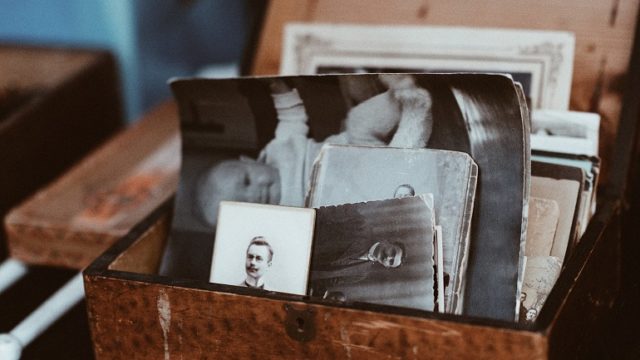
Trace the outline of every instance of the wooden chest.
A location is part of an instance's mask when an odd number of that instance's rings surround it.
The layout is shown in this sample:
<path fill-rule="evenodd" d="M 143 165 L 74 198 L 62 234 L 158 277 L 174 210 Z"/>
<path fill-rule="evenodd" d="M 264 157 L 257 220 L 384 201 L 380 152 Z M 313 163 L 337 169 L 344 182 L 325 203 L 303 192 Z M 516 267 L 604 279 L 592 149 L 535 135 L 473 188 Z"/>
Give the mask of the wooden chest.
<path fill-rule="evenodd" d="M 3 193 L 0 199 L 0 217 L 4 217 L 8 210 L 23 200 L 37 189 L 49 182 L 122 126 L 123 120 L 115 59 L 106 51 L 0 45 L 0 92 L 23 98 L 10 109 L 0 113 L 0 184 Z M 0 232 L 0 259 L 4 251 L 4 232 Z"/>
<path fill-rule="evenodd" d="M 485 0 L 472 6 L 442 1 L 405 1 L 401 7 L 382 1 L 272 1 L 259 44 L 253 71 L 257 74 L 277 73 L 283 24 L 289 20 L 304 21 L 457 25 L 566 30 L 576 32 L 577 44 L 571 106 L 574 110 L 599 111 L 603 116 L 601 153 L 609 166 L 598 204 L 599 209 L 559 278 L 536 322 L 530 325 L 356 303 L 346 304 L 320 301 L 306 297 L 234 287 L 198 281 L 157 276 L 157 272 L 168 233 L 171 214 L 171 200 L 158 208 L 88 267 L 84 272 L 88 312 L 96 357 L 101 359 L 124 358 L 246 358 L 250 357 L 300 359 L 389 359 L 458 358 L 555 359 L 595 357 L 612 308 L 621 289 L 621 220 L 629 159 L 638 118 L 637 66 L 639 46 L 633 47 L 639 1 L 619 1 L 612 4 L 543 1 L 535 4 L 523 1 Z"/>
<path fill-rule="evenodd" d="M 8 246 L 11 256 L 29 264 L 82 269 L 175 192 L 180 161 L 179 151 L 180 147 L 176 106 L 173 102 L 167 101 L 157 107 L 133 125 L 114 136 L 79 162 L 63 175 L 10 211 L 5 219 Z"/>
<path fill-rule="evenodd" d="M 179 280 L 156 275 L 167 233 L 171 206 L 168 202 L 138 225 L 84 271 L 86 299 L 95 353 L 99 359 L 218 358 L 247 358 L 258 353 L 265 358 L 301 359 L 306 358 L 398 359 L 447 358 L 507 358 L 511 359 L 582 358 L 590 356 L 604 328 L 602 324 L 614 303 L 620 284 L 619 203 L 605 200 L 534 324 L 526 326 L 511 323 L 362 304 L 346 305 L 313 301 L 307 297 L 275 293 L 260 293 L 255 290 L 191 280 Z"/>

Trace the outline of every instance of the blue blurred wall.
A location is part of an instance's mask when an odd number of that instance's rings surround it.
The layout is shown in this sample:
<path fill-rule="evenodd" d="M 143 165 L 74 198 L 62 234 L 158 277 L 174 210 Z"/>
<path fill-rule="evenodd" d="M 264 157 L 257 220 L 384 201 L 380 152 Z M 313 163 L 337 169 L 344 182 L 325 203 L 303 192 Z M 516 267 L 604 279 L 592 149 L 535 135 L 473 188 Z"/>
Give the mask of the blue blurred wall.
<path fill-rule="evenodd" d="M 7 43 L 103 48 L 111 50 L 117 58 L 120 66 L 127 117 L 132 121 L 155 104 L 171 96 L 166 80 L 171 77 L 193 75 L 205 65 L 240 63 L 250 24 L 246 2 L 238 0 L 0 0 L 0 42 Z"/>

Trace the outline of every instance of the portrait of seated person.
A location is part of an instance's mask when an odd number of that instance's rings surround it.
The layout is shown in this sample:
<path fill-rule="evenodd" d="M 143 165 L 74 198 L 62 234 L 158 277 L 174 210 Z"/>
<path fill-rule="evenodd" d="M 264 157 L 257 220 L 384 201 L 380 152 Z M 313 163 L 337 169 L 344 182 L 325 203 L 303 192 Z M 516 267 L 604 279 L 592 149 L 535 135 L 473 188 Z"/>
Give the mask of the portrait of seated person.
<path fill-rule="evenodd" d="M 328 294 L 334 294 L 333 288 L 341 285 L 357 283 L 367 278 L 371 271 L 377 268 L 384 268 L 392 270 L 402 265 L 406 258 L 406 251 L 404 246 L 401 242 L 385 240 L 373 240 L 362 236 L 349 241 L 337 241 L 327 245 L 314 248 L 315 254 L 313 260 L 314 264 L 311 271 L 311 283 L 312 295 L 326 298 Z"/>
<path fill-rule="evenodd" d="M 302 206 L 312 165 L 323 144 L 384 145 L 399 147 L 424 147 L 429 139 L 432 127 L 430 114 L 431 98 L 426 89 L 417 86 L 411 75 L 380 75 L 380 81 L 388 86 L 389 90 L 365 100 L 350 110 L 344 123 L 344 131 L 328 137 L 320 143 L 308 137 L 309 133 L 308 118 L 304 104 L 297 90 L 280 79 L 270 79 L 269 85 L 278 120 L 274 137 L 262 150 L 257 160 L 242 156 L 239 160 L 224 161 L 207 170 L 198 180 L 193 213 L 209 226 L 215 227 L 219 202 L 224 200 L 297 206 Z"/>
<path fill-rule="evenodd" d="M 250 242 L 247 248 L 246 253 L 245 264 L 246 278 L 239 286 L 268 290 L 266 283 L 266 276 L 272 266 L 273 256 L 274 254 L 271 246 L 263 236 L 255 236 Z"/>

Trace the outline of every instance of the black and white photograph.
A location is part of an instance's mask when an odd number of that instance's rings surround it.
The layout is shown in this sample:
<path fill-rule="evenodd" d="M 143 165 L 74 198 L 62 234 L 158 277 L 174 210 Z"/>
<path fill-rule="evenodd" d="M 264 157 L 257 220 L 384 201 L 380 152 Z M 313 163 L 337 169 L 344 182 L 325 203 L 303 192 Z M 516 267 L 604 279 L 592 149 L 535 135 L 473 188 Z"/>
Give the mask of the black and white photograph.
<path fill-rule="evenodd" d="M 562 260 L 553 256 L 534 256 L 532 257 L 527 257 L 525 269 L 525 276 L 520 297 L 519 320 L 521 322 L 531 323 L 535 321 L 558 277 L 562 267 Z"/>
<path fill-rule="evenodd" d="M 433 197 L 428 195 L 318 208 L 310 281 L 310 295 L 336 301 L 361 302 L 398 306 L 433 311 L 435 302 L 434 241 L 435 237 L 433 205 Z"/>
<path fill-rule="evenodd" d="M 506 313 L 515 301 L 518 255 L 523 232 L 529 173 L 528 116 L 520 87 L 509 76 L 490 74 L 358 74 L 354 75 L 326 75 L 224 79 L 185 78 L 172 80 L 170 84 L 180 112 L 182 140 L 182 165 L 170 236 L 161 267 L 161 274 L 178 278 L 207 279 L 211 262 L 211 239 L 215 236 L 220 200 L 302 206 L 310 181 L 312 166 L 324 144 L 426 148 L 465 152 L 478 164 L 477 192 L 474 204 L 463 309 L 468 307 L 468 314 L 493 318 L 513 319 L 513 312 Z M 227 139 L 235 136 L 229 123 L 236 119 L 241 122 L 253 121 L 256 137 L 240 145 L 229 146 Z M 413 184 L 409 179 L 393 185 L 388 191 L 391 198 L 399 184 Z M 233 107 L 221 99 L 231 99 Z"/>
<path fill-rule="evenodd" d="M 507 73 L 523 85 L 530 107 L 536 109 L 568 110 L 574 58 L 575 38 L 572 33 L 556 31 L 430 26 L 389 26 L 354 24 L 290 23 L 285 26 L 280 74 L 359 73 L 397 72 L 402 73 Z"/>
<path fill-rule="evenodd" d="M 430 149 L 409 149 L 336 145 L 326 145 L 322 150 L 314 166 L 307 204 L 311 207 L 315 207 L 403 197 L 429 193 L 433 194 L 436 224 L 442 226 L 442 241 L 444 265 L 443 270 L 447 279 L 444 294 L 445 311 L 452 313 L 460 313 L 462 309 L 460 298 L 466 273 L 469 244 L 468 244 L 478 171 L 477 166 L 471 157 L 466 153 L 453 151 Z"/>
<path fill-rule="evenodd" d="M 543 151 L 578 155 L 593 156 L 598 156 L 599 144 L 600 114 L 595 113 L 572 111 L 534 110 L 531 115 L 531 149 Z"/>
<path fill-rule="evenodd" d="M 315 219 L 315 210 L 280 206 L 233 202 L 222 202 L 220 206 L 219 223 L 216 234 L 209 282 L 264 290 L 303 295 L 306 294 Z"/>

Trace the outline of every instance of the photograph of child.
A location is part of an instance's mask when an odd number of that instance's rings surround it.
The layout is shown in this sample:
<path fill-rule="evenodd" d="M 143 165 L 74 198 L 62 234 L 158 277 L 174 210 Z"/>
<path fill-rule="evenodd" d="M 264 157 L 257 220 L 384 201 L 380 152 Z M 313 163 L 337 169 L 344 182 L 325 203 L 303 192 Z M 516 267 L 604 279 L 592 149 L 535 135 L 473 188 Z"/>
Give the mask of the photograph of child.
<path fill-rule="evenodd" d="M 203 174 L 198 184 L 194 213 L 211 227 L 216 225 L 218 203 L 223 200 L 298 206 L 302 206 L 307 189 L 305 185 L 309 176 L 312 164 L 323 144 L 387 145 L 397 147 L 425 147 L 431 131 L 431 121 L 425 121 L 430 105 L 429 93 L 424 89 L 417 87 L 412 77 L 408 75 L 381 75 L 380 80 L 389 86 L 389 91 L 367 100 L 359 107 L 352 109 L 346 119 L 344 131 L 330 136 L 320 142 L 308 138 L 309 129 L 308 118 L 304 104 L 297 90 L 289 86 L 284 79 L 276 78 L 267 80 L 278 119 L 275 136 L 261 151 L 259 157 L 255 160 L 245 156 L 238 159 L 227 160 L 213 166 Z M 372 111 L 366 108 L 372 106 L 379 110 L 401 108 L 400 113 L 387 116 L 385 123 L 369 121 L 357 113 Z M 384 141 L 399 124 L 404 124 L 406 129 L 396 130 L 390 141 Z"/>

